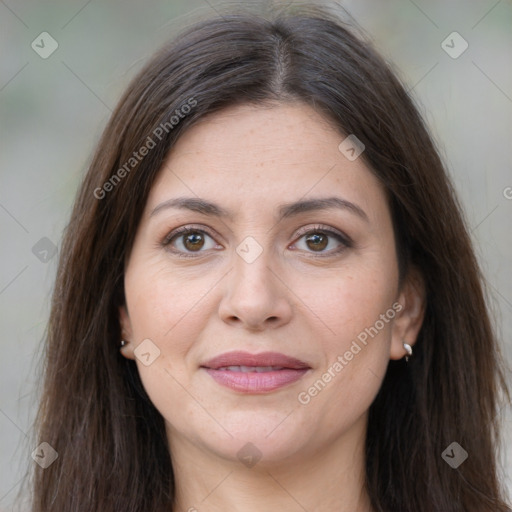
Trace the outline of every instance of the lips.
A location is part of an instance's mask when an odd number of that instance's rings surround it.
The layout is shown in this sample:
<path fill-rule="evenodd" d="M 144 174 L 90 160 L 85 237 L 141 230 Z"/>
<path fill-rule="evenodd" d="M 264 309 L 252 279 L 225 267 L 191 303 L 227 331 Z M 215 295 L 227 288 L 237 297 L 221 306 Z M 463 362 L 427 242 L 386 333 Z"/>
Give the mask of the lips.
<path fill-rule="evenodd" d="M 298 359 L 274 352 L 266 352 L 258 354 L 251 354 L 247 352 L 238 351 L 234 351 L 219 355 L 201 365 L 206 368 L 217 369 L 231 367 L 248 367 L 284 369 L 293 369 L 297 370 L 310 368 L 308 364 Z"/>
<path fill-rule="evenodd" d="M 200 366 L 219 384 L 239 392 L 260 394 L 273 391 L 299 380 L 310 368 L 308 364 L 295 358 L 274 352 L 268 352 L 257 354 L 252 354 L 245 352 L 236 351 L 219 355 Z"/>

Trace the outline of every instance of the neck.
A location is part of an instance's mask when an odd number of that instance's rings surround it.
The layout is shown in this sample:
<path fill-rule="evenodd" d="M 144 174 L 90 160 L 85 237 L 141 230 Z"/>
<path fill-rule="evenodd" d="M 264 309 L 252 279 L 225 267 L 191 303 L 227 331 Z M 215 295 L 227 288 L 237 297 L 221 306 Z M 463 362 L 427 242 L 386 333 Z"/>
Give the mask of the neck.
<path fill-rule="evenodd" d="M 365 486 L 365 472 L 364 445 L 366 429 L 359 426 L 311 454 L 295 454 L 285 461 L 263 463 L 263 459 L 251 468 L 246 467 L 237 460 L 226 460 L 183 439 L 171 439 L 171 449 L 175 482 L 175 501 L 174 512 L 233 512 L 237 511 L 252 512 L 283 510 L 294 512 L 335 510 L 339 512 L 373 512 Z M 365 416 L 360 421 L 367 421 Z"/>

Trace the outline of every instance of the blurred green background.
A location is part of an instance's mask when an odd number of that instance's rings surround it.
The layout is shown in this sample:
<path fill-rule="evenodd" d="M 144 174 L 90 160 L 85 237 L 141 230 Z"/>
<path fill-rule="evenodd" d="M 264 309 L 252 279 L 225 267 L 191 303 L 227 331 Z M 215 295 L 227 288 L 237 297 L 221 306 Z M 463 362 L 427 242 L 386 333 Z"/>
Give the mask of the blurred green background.
<path fill-rule="evenodd" d="M 73 199 L 104 125 L 127 83 L 156 48 L 182 28 L 231 4 L 212 0 L 145 1 L 81 0 L 47 2 L 0 0 L 0 228 L 3 242 L 0 275 L 1 346 L 0 401 L 0 510 L 10 510 L 22 476 L 31 461 L 27 435 L 36 409 L 35 394 L 40 384 L 34 376 L 47 318 L 57 259 L 52 249 L 60 247 L 61 233 L 69 218 Z M 507 361 L 512 362 L 512 273 L 509 266 L 512 259 L 512 177 L 511 160 L 512 108 L 512 2 L 508 0 L 457 0 L 447 1 L 393 0 L 338 1 L 375 42 L 409 88 L 429 124 L 457 188 L 471 228 L 471 234 L 492 295 L 491 301 Z M 500 456 L 512 490 L 512 417 L 509 409 L 500 412 L 507 435 L 506 448 Z M 460 56 L 457 51 L 466 40 L 468 47 Z M 453 32 L 459 33 L 453 50 L 451 41 Z M 262 2 L 242 2 L 257 6 Z M 48 56 L 54 44 L 59 46 Z"/>

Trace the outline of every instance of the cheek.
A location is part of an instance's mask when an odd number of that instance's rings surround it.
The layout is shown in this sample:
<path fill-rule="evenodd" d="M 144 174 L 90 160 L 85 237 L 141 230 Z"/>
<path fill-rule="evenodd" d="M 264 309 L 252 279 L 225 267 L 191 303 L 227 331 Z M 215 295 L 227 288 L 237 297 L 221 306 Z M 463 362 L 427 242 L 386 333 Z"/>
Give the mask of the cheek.
<path fill-rule="evenodd" d="M 396 277 L 392 267 L 385 268 L 381 265 L 372 266 L 367 265 L 355 268 L 340 269 L 330 277 L 322 280 L 323 286 L 315 289 L 312 293 L 311 282 L 307 278 L 303 281 L 305 288 L 297 293 L 307 297 L 306 303 L 310 310 L 317 315 L 328 338 L 333 338 L 332 348 L 341 349 L 348 343 L 366 329 L 374 325 L 384 313 L 391 308 L 396 296 Z M 387 322 L 383 325 L 379 322 L 379 330 L 389 331 L 391 322 Z"/>
<path fill-rule="evenodd" d="M 219 279 L 217 274 L 197 276 L 197 271 L 193 274 L 185 269 L 171 269 L 165 259 L 161 257 L 157 260 L 143 259 L 132 259 L 133 266 L 127 269 L 125 280 L 125 288 L 135 345 L 148 338 L 156 345 L 158 356 L 150 366 L 146 366 L 136 359 L 139 375 L 148 394 L 155 405 L 162 411 L 170 396 L 179 404 L 184 388 L 188 387 L 195 369 L 196 360 L 193 356 L 193 352 L 209 318 L 215 314 L 214 305 L 209 298 Z M 183 406 L 190 397 L 186 393 L 183 397 Z"/>
<path fill-rule="evenodd" d="M 186 271 L 173 269 L 165 263 L 165 259 L 159 258 L 158 262 L 144 261 L 135 261 L 132 270 L 128 269 L 125 280 L 125 286 L 128 305 L 133 328 L 136 338 L 153 337 L 165 345 L 178 338 L 176 334 L 185 324 L 189 327 L 196 325 L 200 313 L 204 314 L 204 304 L 202 300 L 214 286 L 216 281 L 215 276 L 205 277 L 200 279 L 194 278 Z"/>
<path fill-rule="evenodd" d="M 201 319 L 205 314 L 204 303 L 200 300 L 207 292 L 204 280 L 188 281 L 186 277 L 175 270 L 171 273 L 163 262 L 155 262 L 133 259 L 131 268 L 127 269 L 125 280 L 125 289 L 135 346 L 148 338 L 156 346 L 150 352 L 158 354 L 150 364 L 146 365 L 137 356 L 135 362 L 144 388 L 154 406 L 165 417 L 179 423 L 183 411 L 187 411 L 188 416 L 195 414 L 190 402 L 190 396 L 186 390 L 190 384 L 190 369 L 187 365 L 187 355 L 200 335 L 202 328 Z"/>
<path fill-rule="evenodd" d="M 303 403 L 311 398 L 327 417 L 335 422 L 340 410 L 357 415 L 369 407 L 379 389 L 389 361 L 389 353 L 393 321 L 397 311 L 393 308 L 396 298 L 396 283 L 392 269 L 376 266 L 371 271 L 369 266 L 345 275 L 342 273 L 325 288 L 325 294 L 317 295 L 314 304 L 308 303 L 313 311 L 318 311 L 323 324 L 329 328 L 324 329 L 325 335 L 321 337 L 322 349 L 326 356 L 325 364 L 308 384 L 310 388 L 304 390 L 308 396 L 303 395 Z"/>

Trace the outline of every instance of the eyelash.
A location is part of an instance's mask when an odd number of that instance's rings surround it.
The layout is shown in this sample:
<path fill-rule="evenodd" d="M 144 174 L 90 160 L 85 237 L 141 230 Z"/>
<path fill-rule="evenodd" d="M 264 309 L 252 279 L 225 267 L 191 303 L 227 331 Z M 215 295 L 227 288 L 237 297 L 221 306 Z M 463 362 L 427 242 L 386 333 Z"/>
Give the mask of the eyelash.
<path fill-rule="evenodd" d="M 311 253 L 311 257 L 325 258 L 337 255 L 347 249 L 353 247 L 353 241 L 347 236 L 326 226 L 318 224 L 311 228 L 299 231 L 296 235 L 299 239 L 310 234 L 317 234 L 319 233 L 331 236 L 337 239 L 342 245 L 338 248 L 326 253 Z M 162 240 L 161 245 L 180 258 L 192 258 L 204 251 L 197 251 L 197 253 L 184 253 L 175 249 L 168 249 L 172 241 L 180 236 L 192 233 L 200 233 L 205 234 L 213 239 L 214 237 L 212 233 L 207 229 L 201 228 L 197 228 L 193 226 L 183 226 L 171 232 Z"/>

